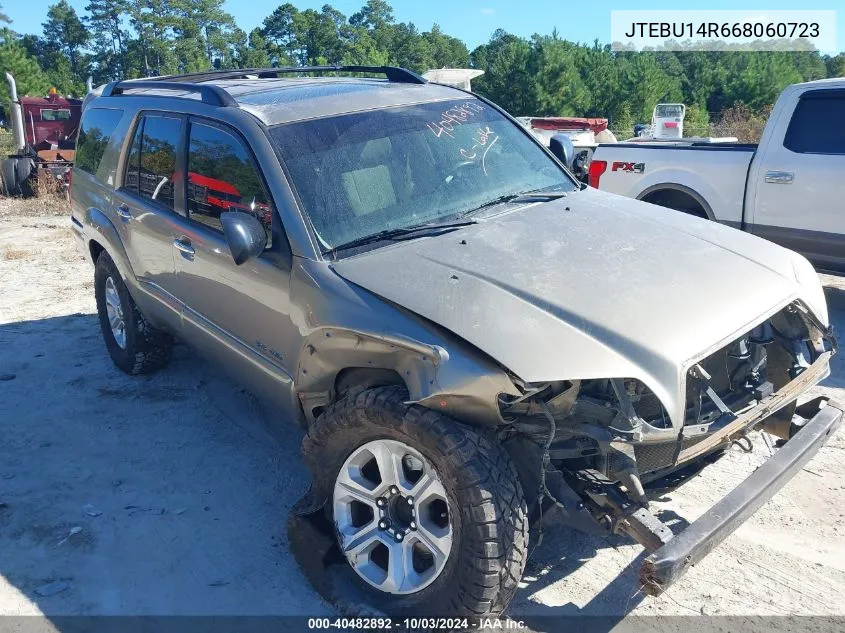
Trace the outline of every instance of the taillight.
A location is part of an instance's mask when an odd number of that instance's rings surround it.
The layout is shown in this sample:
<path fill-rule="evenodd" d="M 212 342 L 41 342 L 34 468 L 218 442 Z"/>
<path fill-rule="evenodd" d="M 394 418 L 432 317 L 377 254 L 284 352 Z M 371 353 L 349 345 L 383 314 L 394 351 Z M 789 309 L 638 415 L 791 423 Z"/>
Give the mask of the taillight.
<path fill-rule="evenodd" d="M 607 168 L 607 161 L 600 161 L 594 160 L 589 164 L 588 177 L 588 184 L 597 189 L 599 188 L 599 182 L 600 178 L 605 172 Z"/>

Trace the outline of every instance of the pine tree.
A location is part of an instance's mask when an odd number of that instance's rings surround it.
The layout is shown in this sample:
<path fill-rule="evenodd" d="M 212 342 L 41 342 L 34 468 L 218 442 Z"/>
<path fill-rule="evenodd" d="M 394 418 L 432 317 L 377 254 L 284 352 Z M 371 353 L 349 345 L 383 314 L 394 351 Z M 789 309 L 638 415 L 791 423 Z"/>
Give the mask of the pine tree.
<path fill-rule="evenodd" d="M 126 56 L 128 36 L 123 25 L 123 17 L 128 8 L 128 0 L 90 0 L 85 10 L 89 13 L 88 22 L 96 55 L 104 64 L 105 68 L 100 68 L 100 79 L 122 79 L 126 77 Z"/>
<path fill-rule="evenodd" d="M 90 36 L 88 30 L 78 16 L 74 8 L 65 0 L 60 0 L 57 4 L 50 6 L 47 15 L 47 20 L 43 25 L 44 39 L 60 51 L 68 56 L 72 73 L 75 78 L 80 78 L 87 73 L 87 65 L 81 57 L 81 51 L 88 43 Z"/>
<path fill-rule="evenodd" d="M 49 81 L 36 60 L 28 54 L 26 50 L 16 39 L 13 32 L 7 28 L 1 28 L 0 33 L 0 68 L 5 72 L 10 72 L 16 81 L 19 96 L 30 95 L 45 95 L 50 87 Z M 7 112 L 10 101 L 10 96 L 7 91 L 3 91 L 2 103 Z"/>

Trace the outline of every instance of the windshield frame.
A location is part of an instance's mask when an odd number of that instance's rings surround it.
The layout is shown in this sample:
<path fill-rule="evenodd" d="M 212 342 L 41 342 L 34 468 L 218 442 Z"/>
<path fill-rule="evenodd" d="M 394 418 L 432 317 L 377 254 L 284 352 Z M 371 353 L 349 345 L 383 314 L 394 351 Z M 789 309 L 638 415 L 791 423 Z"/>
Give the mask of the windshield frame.
<path fill-rule="evenodd" d="M 327 246 L 314 225 L 310 214 L 299 193 L 297 186 L 277 140 L 273 132 L 277 129 L 323 119 L 358 115 L 379 110 L 392 110 L 417 105 L 425 105 L 460 100 L 477 100 L 488 106 L 519 130 L 526 138 L 543 151 L 572 186 L 570 193 L 575 193 L 584 189 L 583 185 L 549 148 L 533 135 L 530 130 L 497 104 L 478 94 L 458 88 L 453 88 L 457 94 L 453 97 L 445 98 L 428 99 L 382 107 L 344 112 L 324 116 L 288 121 L 270 126 L 263 126 L 268 139 L 279 162 L 297 207 L 298 214 L 304 223 L 317 256 L 317 261 L 332 262 L 389 246 L 395 246 L 404 242 L 386 239 L 375 241 L 368 245 L 347 250 Z M 464 217 L 471 218 L 475 215 L 452 214 L 443 216 L 438 220 L 447 222 Z"/>

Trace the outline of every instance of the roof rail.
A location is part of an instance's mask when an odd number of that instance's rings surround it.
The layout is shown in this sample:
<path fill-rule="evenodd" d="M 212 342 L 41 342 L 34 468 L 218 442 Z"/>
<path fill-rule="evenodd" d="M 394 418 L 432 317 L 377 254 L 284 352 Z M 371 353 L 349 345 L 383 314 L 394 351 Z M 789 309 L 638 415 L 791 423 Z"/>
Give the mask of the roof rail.
<path fill-rule="evenodd" d="M 124 95 L 127 90 L 140 89 L 147 89 L 168 90 L 197 93 L 201 96 L 202 102 L 209 105 L 227 107 L 237 106 L 237 103 L 231 95 L 220 87 L 211 85 L 200 85 L 190 82 L 163 81 L 153 80 L 129 80 L 125 81 L 113 82 L 104 87 L 101 97 Z"/>
<path fill-rule="evenodd" d="M 149 80 L 163 83 L 172 80 L 183 82 L 197 83 L 214 80 L 246 78 L 253 76 L 260 78 L 277 78 L 281 75 L 305 73 L 346 72 L 382 74 L 391 82 L 420 84 L 424 84 L 428 81 L 412 71 L 400 67 L 388 66 L 333 65 L 323 66 L 296 66 L 286 67 L 237 69 L 210 71 L 179 75 L 168 76 Z"/>

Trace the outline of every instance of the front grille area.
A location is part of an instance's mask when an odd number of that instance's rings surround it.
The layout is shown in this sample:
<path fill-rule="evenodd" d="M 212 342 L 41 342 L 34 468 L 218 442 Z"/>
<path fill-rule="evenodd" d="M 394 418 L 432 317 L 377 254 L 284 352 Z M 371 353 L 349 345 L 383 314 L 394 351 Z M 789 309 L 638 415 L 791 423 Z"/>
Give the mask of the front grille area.
<path fill-rule="evenodd" d="M 649 472 L 675 465 L 673 460 L 677 447 L 677 441 L 666 442 L 647 444 L 636 444 L 634 449 L 638 472 L 642 473 Z M 705 439 L 706 435 L 701 435 L 695 437 L 684 439 L 682 443 L 682 451 Z"/>

